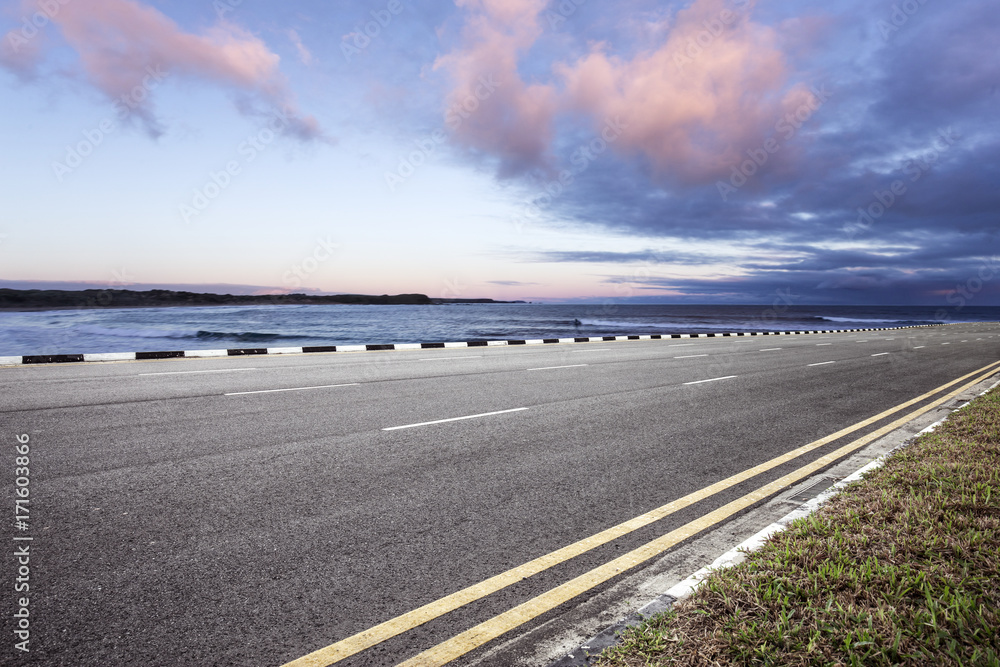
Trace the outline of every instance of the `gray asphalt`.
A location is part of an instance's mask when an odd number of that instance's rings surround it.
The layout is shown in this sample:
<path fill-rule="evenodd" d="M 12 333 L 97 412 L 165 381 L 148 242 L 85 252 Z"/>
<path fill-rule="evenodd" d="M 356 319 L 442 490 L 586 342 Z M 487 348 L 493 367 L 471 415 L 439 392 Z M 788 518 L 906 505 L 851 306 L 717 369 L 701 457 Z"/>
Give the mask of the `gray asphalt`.
<path fill-rule="evenodd" d="M 27 534 L 7 523 L 8 545 L 15 534 L 31 535 L 31 653 L 14 651 L 13 620 L 5 614 L 0 663 L 27 665 L 279 665 L 611 526 L 870 416 L 1000 359 L 1000 324 L 972 324 L 882 332 L 752 338 L 724 338 L 207 359 L 0 368 L 0 429 L 8 470 L 0 479 L 5 498 L 13 498 L 16 434 L 31 437 L 31 518 Z M 723 504 L 805 462 L 777 470 L 339 663 L 345 665 L 392 665 Z M 3 559 L 4 607 L 13 607 L 14 558 Z M 518 408 L 527 410 L 398 430 L 382 429 Z M 565 608 L 539 618 L 535 624 L 557 622 Z"/>

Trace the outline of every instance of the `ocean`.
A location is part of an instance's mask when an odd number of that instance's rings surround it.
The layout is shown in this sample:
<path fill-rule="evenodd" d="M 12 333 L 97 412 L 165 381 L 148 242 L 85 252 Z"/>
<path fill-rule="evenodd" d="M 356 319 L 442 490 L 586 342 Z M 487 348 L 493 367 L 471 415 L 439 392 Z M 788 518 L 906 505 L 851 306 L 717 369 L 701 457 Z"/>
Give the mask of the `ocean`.
<path fill-rule="evenodd" d="M 382 343 L 456 342 L 475 340 L 527 339 L 613 335 L 810 330 L 893 327 L 953 322 L 1000 321 L 1000 307 L 958 308 L 899 306 L 819 306 L 643 305 L 452 304 L 426 306 L 344 305 L 289 305 L 62 310 L 25 312 L 0 311 L 0 356 L 211 349 L 249 347 L 286 347 Z"/>

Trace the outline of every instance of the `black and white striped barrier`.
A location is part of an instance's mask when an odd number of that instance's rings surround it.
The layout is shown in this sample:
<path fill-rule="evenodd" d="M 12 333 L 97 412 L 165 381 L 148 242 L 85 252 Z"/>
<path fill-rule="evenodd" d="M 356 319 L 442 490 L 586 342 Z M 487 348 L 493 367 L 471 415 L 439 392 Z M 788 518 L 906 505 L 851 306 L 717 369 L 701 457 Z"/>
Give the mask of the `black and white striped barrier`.
<path fill-rule="evenodd" d="M 868 329 L 855 329 L 799 331 L 666 334 L 512 340 L 480 340 L 463 342 L 341 345 L 306 347 L 243 348 L 231 349 L 79 354 L 0 356 L 0 366 L 63 363 L 150 360 L 178 358 L 197 358 L 262 355 L 379 351 L 531 345 L 692 338 L 773 336 L 885 331 L 936 326 L 941 325 L 916 325 L 907 327 L 892 327 Z"/>

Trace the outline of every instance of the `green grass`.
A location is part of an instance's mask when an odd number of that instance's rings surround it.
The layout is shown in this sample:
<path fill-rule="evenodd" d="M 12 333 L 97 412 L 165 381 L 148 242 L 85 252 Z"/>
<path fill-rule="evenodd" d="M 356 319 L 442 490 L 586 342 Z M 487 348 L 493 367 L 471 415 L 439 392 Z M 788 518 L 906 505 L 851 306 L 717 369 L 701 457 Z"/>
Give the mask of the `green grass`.
<path fill-rule="evenodd" d="M 606 651 L 596 664 L 605 667 L 664 665 L 1000 665 L 1000 394 L 994 390 L 953 415 L 933 433 L 926 434 L 809 517 L 798 520 L 739 565 L 712 574 L 693 595 L 669 611 L 623 633 L 621 644 Z"/>

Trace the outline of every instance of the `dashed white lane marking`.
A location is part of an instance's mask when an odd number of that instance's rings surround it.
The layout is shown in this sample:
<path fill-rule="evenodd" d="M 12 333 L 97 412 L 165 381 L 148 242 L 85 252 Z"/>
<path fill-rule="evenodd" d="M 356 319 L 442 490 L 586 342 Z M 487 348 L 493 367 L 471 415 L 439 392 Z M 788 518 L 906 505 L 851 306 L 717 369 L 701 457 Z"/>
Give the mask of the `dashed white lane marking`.
<path fill-rule="evenodd" d="M 346 384 L 340 384 L 316 386 L 289 388 L 249 391 L 227 393 L 223 395 L 230 396 L 256 394 L 271 393 L 309 390 L 341 387 L 356 386 L 360 383 L 350 383 Z"/>
<path fill-rule="evenodd" d="M 141 373 L 137 375 L 141 376 L 165 375 L 186 374 L 217 373 L 219 373 L 259 370 L 256 368 L 238 368 L 236 369 L 223 369 L 209 370 L 187 371 L 162 372 L 150 373 Z"/>
<path fill-rule="evenodd" d="M 548 367 L 530 368 L 525 370 L 532 371 L 547 370 L 568 368 L 583 367 L 587 366 L 589 364 L 575 364 L 573 365 L 569 365 Z"/>
<path fill-rule="evenodd" d="M 763 349 L 757 351 L 763 352 L 772 351 L 777 351 L 783 349 L 781 348 L 766 348 L 768 349 Z"/>
<path fill-rule="evenodd" d="M 921 349 L 927 346 L 916 346 L 912 349 Z"/>
<path fill-rule="evenodd" d="M 837 363 L 834 361 L 825 361 L 827 362 L 822 362 L 810 364 L 808 365 L 809 367 L 827 365 Z"/>
<path fill-rule="evenodd" d="M 819 343 L 821 344 L 817 344 L 817 346 L 828 346 L 833 344 L 831 343 Z"/>
<path fill-rule="evenodd" d="M 399 426 L 383 428 L 382 431 L 392 431 L 445 423 L 478 418 L 527 410 L 530 408 L 524 407 L 519 408 L 465 416 L 431 421 Z"/>
<path fill-rule="evenodd" d="M 941 345 L 948 345 L 951 343 L 949 342 L 943 342 L 945 343 L 941 343 Z"/>
<path fill-rule="evenodd" d="M 700 354 L 696 355 L 691 355 L 679 356 L 673 358 L 675 359 L 685 359 L 690 358 L 705 357 L 710 356 L 707 354 Z"/>
<path fill-rule="evenodd" d="M 732 376 L 726 376 L 715 378 L 703 380 L 682 383 L 685 385 L 691 385 L 730 379 L 738 377 L 734 375 Z"/>
<path fill-rule="evenodd" d="M 886 352 L 887 353 L 880 353 L 870 355 L 873 357 L 882 356 L 884 356 L 890 354 Z"/>

